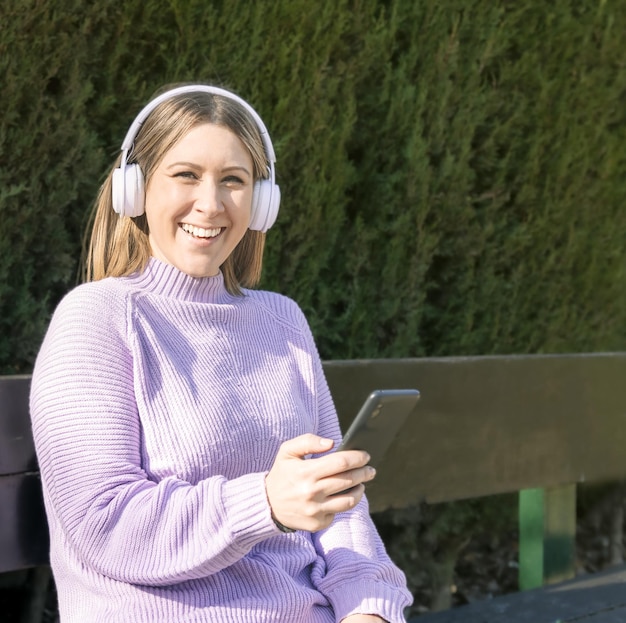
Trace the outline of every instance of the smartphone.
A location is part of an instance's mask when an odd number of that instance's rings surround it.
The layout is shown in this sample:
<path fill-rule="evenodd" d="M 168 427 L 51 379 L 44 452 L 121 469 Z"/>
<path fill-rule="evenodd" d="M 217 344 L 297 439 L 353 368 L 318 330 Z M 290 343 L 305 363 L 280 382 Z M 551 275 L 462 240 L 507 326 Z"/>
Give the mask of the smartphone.
<path fill-rule="evenodd" d="M 344 436 L 338 451 L 354 449 L 365 450 L 370 456 L 370 465 L 377 466 L 409 415 L 413 410 L 420 396 L 420 392 L 415 389 L 389 389 L 373 391 L 366 400 Z"/>

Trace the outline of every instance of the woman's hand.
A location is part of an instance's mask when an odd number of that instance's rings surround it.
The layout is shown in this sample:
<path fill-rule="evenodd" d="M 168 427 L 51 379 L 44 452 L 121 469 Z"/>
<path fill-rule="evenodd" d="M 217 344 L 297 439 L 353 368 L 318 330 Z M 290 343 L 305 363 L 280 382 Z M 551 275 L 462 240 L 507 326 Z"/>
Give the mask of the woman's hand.
<path fill-rule="evenodd" d="M 281 446 L 271 469 L 266 477 L 266 489 L 273 516 L 280 523 L 289 528 L 313 532 L 326 528 L 332 521 L 336 513 L 349 510 L 358 504 L 364 493 L 364 483 L 374 479 L 375 470 L 367 464 L 369 456 L 366 452 L 354 450 L 333 453 L 318 458 L 304 459 L 308 455 L 322 453 L 331 449 L 334 441 L 310 434 L 306 434 L 284 442 Z"/>
<path fill-rule="evenodd" d="M 354 614 L 342 619 L 342 623 L 387 623 L 385 620 L 376 615 L 362 614 Z"/>

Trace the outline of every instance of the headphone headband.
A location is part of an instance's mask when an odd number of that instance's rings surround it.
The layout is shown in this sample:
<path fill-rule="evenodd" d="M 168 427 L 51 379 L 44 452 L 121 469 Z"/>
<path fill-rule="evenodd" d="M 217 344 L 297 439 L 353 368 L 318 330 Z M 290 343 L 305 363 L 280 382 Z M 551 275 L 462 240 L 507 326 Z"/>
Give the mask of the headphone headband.
<path fill-rule="evenodd" d="M 248 102 L 232 92 L 222 88 L 205 85 L 185 85 L 167 91 L 158 96 L 147 104 L 139 113 L 131 125 L 122 143 L 121 150 L 128 152 L 131 148 L 138 132 L 150 113 L 163 102 L 178 95 L 187 93 L 202 92 L 216 95 L 220 95 L 237 102 L 252 116 L 259 130 L 265 149 L 268 160 L 272 165 L 276 162 L 275 152 L 267 128 L 258 113 L 252 108 Z"/>

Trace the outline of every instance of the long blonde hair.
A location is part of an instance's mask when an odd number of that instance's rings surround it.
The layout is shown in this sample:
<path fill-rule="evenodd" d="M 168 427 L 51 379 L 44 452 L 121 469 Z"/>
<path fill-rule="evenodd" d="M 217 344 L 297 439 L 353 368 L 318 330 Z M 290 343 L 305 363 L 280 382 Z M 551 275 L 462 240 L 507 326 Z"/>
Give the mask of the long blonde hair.
<path fill-rule="evenodd" d="M 201 124 L 210 123 L 228 128 L 243 142 L 252 157 L 254 180 L 267 176 L 267 159 L 258 126 L 244 108 L 236 100 L 216 94 L 196 91 L 168 98 L 152 111 L 137 134 L 129 160 L 138 164 L 143 172 L 146 187 L 165 154 L 193 128 Z M 83 277 L 85 281 L 93 281 L 109 277 L 120 277 L 143 271 L 151 255 L 146 214 L 135 218 L 119 217 L 112 207 L 112 171 L 121 164 L 119 156 L 100 189 L 93 209 L 91 233 L 86 248 Z M 265 233 L 248 229 L 241 241 L 221 267 L 227 290 L 233 294 L 241 294 L 241 288 L 258 285 L 261 275 Z"/>

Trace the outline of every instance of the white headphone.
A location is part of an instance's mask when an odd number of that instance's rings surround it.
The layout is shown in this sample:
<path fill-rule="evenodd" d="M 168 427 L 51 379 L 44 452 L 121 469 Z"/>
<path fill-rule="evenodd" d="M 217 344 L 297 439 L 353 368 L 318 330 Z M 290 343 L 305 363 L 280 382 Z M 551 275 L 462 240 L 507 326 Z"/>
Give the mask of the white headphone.
<path fill-rule="evenodd" d="M 248 229 L 265 232 L 273 225 L 277 217 L 280 201 L 280 190 L 275 181 L 275 152 L 268 132 L 261 118 L 247 102 L 233 93 L 221 88 L 204 85 L 189 85 L 172 89 L 162 94 L 147 104 L 132 123 L 122 144 L 122 154 L 120 166 L 114 169 L 112 176 L 112 203 L 114 211 L 122 216 L 135 217 L 144 214 L 145 195 L 143 174 L 138 164 L 128 164 L 127 160 L 137 134 L 142 125 L 151 112 L 164 101 L 180 94 L 200 92 L 223 96 L 239 103 L 253 118 L 260 132 L 268 162 L 269 179 L 259 179 L 254 184 L 250 224 Z"/>

